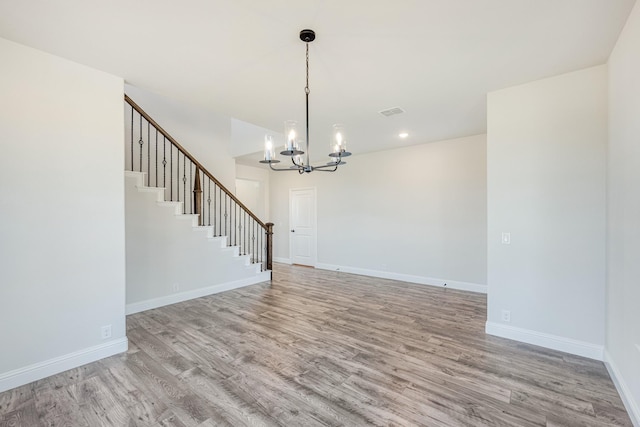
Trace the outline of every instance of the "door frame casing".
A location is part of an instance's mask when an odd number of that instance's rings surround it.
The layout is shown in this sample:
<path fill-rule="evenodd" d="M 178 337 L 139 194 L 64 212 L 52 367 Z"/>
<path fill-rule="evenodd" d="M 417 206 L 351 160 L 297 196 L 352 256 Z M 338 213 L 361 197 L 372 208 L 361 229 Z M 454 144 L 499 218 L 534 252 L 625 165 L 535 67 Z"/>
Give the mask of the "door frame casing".
<path fill-rule="evenodd" d="M 318 255 L 317 252 L 317 187 L 302 187 L 298 188 L 289 188 L 289 221 L 288 225 L 289 241 L 289 259 L 292 265 L 294 264 L 293 249 L 293 236 L 291 230 L 293 228 L 292 221 L 293 193 L 296 191 L 302 191 L 311 190 L 313 193 L 314 213 L 313 218 L 313 241 L 314 245 L 313 250 L 313 263 L 311 267 L 316 267 Z"/>

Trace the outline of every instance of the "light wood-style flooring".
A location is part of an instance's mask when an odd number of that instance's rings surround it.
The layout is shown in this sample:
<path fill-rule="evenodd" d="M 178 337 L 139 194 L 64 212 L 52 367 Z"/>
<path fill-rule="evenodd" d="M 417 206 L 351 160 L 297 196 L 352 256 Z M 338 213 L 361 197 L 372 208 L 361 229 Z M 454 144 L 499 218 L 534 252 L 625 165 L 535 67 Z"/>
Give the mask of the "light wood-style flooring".
<path fill-rule="evenodd" d="M 485 295 L 293 266 L 276 265 L 273 284 L 265 283 L 128 316 L 127 322 L 130 351 L 0 394 L 0 426 L 265 426 L 365 425 L 426 426 L 632 426 L 603 363 L 485 335 L 486 303 Z"/>

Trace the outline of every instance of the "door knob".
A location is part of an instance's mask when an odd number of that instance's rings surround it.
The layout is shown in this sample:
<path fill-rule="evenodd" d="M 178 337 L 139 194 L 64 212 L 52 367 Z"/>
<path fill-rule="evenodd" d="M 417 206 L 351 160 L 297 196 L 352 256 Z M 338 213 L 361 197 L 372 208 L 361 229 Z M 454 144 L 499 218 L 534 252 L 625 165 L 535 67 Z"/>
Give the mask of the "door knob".
<path fill-rule="evenodd" d="M 291 232 L 295 232 L 294 228 L 293 230 L 292 228 Z"/>

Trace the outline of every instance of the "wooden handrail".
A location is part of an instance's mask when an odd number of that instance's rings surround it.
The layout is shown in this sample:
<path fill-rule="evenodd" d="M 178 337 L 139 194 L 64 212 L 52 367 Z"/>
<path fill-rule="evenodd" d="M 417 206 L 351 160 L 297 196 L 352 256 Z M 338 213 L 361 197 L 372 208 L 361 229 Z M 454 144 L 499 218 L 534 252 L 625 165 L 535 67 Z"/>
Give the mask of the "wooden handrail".
<path fill-rule="evenodd" d="M 167 139 L 186 157 L 199 168 L 201 172 L 205 175 L 219 187 L 235 202 L 245 211 L 266 231 L 269 227 L 264 223 L 231 192 L 223 185 L 199 162 L 185 149 L 166 131 L 154 120 L 138 105 L 130 98 L 125 93 L 125 101 L 145 119 L 153 126 Z"/>

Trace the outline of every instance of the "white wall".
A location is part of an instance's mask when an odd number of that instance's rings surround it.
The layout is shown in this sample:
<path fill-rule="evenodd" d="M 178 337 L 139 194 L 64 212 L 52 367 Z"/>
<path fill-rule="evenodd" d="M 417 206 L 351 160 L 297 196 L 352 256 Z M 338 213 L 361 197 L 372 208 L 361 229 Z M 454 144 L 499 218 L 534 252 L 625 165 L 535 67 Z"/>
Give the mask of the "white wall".
<path fill-rule="evenodd" d="M 188 151 L 217 179 L 228 189 L 233 192 L 235 188 L 235 162 L 231 154 L 231 118 L 201 109 L 188 106 L 131 85 L 126 84 L 125 89 L 128 96 L 135 102 Z"/>
<path fill-rule="evenodd" d="M 0 341 L 0 391 L 41 378 L 126 349 L 124 305 L 125 285 L 123 154 L 123 80 L 115 77 L 0 38 L 0 128 L 2 132 L 0 164 Z M 101 328 L 105 325 L 112 325 L 112 338 L 101 340 Z"/>
<path fill-rule="evenodd" d="M 267 169 L 247 166 L 240 164 L 236 164 L 236 196 L 255 214 L 265 223 L 269 221 L 269 192 L 270 174 Z"/>
<path fill-rule="evenodd" d="M 194 229 L 194 216 L 175 215 L 182 212 L 180 204 L 157 204 L 162 198 L 161 190 L 149 191 L 148 187 L 139 192 L 138 187 L 143 187 L 141 174 L 127 172 L 126 185 L 126 293 L 127 313 L 133 313 L 264 281 L 270 278 L 269 273 L 257 274 L 261 269 L 256 265 L 249 265 L 249 258 L 234 256 L 236 249 L 227 247 L 226 239 L 221 237 L 213 238 L 212 230 L 201 227 Z"/>
<path fill-rule="evenodd" d="M 335 173 L 316 172 L 301 176 L 294 172 L 271 172 L 271 218 L 274 223 L 274 257 L 285 262 L 289 257 L 289 188 L 317 187 L 318 249 L 318 267 L 326 268 L 437 285 L 484 291 L 486 283 L 486 139 L 483 134 L 454 140 L 431 143 L 349 157 L 345 166 Z"/>
<path fill-rule="evenodd" d="M 284 136 L 280 133 L 284 130 L 280 128 L 275 131 L 268 129 L 240 120 L 231 118 L 231 153 L 233 157 L 238 157 L 257 152 L 256 149 L 262 150 L 264 146 L 264 138 L 267 134 L 272 136 L 274 140 L 274 146 L 279 147 L 285 145 Z"/>
<path fill-rule="evenodd" d="M 608 159 L 608 214 L 607 339 L 606 343 L 607 359 L 614 372 L 614 379 L 619 380 L 619 388 L 629 411 L 635 418 L 636 425 L 640 425 L 640 192 L 640 4 L 636 4 L 609 60 L 609 136 Z"/>
<path fill-rule="evenodd" d="M 599 66 L 494 92 L 488 95 L 487 179 L 488 185 L 488 315 L 487 332 L 600 359 L 604 342 L 605 276 L 605 180 L 607 125 L 607 66 Z M 511 245 L 501 244 L 501 232 L 511 233 Z M 502 310 L 510 310 L 511 322 L 501 322 Z"/>

